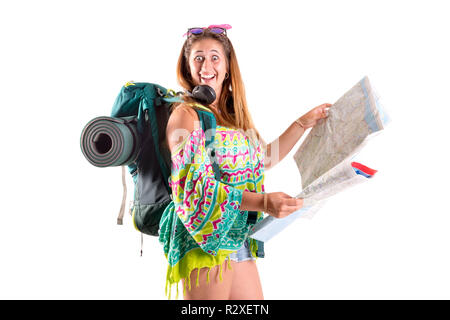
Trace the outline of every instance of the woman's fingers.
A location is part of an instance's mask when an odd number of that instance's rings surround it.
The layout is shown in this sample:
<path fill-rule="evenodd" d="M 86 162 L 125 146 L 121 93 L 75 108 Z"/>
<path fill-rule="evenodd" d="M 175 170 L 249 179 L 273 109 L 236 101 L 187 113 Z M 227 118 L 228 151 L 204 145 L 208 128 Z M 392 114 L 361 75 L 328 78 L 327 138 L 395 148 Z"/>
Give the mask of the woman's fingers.
<path fill-rule="evenodd" d="M 303 204 L 303 199 L 291 198 L 285 200 L 285 204 L 289 206 L 293 206 L 296 207 Z"/>
<path fill-rule="evenodd" d="M 268 213 L 276 218 L 281 218 L 285 217 L 298 210 L 303 206 L 303 199 L 299 198 L 295 198 L 285 193 L 281 192 L 277 192 L 273 193 L 269 193 L 268 200 Z"/>
<path fill-rule="evenodd" d="M 333 105 L 329 103 L 324 103 L 312 109 L 301 117 L 299 119 L 304 129 L 307 129 L 312 127 L 316 125 L 317 121 L 320 119 L 326 118 L 328 115 L 328 109 Z"/>
<path fill-rule="evenodd" d="M 328 110 L 332 105 L 333 104 L 326 103 L 324 104 L 323 104 L 319 106 L 321 110 L 321 114 L 322 118 L 324 118 L 328 116 Z"/>

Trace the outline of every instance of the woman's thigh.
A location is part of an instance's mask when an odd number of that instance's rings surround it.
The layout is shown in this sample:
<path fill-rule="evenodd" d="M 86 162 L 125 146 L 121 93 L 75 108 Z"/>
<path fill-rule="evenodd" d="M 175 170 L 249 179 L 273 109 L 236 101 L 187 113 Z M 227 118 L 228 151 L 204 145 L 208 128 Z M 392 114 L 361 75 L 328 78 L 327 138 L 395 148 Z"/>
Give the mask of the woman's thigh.
<path fill-rule="evenodd" d="M 220 280 L 220 266 L 216 266 L 209 271 L 209 283 L 207 283 L 209 268 L 202 268 L 198 273 L 198 269 L 192 270 L 190 277 L 191 290 L 187 287 L 184 293 L 184 300 L 224 300 L 229 299 L 233 278 L 233 270 L 228 269 L 228 262 L 226 259 L 222 266 L 222 280 Z M 198 282 L 197 283 L 197 275 L 198 276 Z"/>
<path fill-rule="evenodd" d="M 233 271 L 232 276 L 232 281 L 229 299 L 234 300 L 260 300 L 264 299 L 262 289 L 261 283 L 256 264 L 255 260 L 246 260 L 248 261 L 236 262 L 231 263 Z"/>

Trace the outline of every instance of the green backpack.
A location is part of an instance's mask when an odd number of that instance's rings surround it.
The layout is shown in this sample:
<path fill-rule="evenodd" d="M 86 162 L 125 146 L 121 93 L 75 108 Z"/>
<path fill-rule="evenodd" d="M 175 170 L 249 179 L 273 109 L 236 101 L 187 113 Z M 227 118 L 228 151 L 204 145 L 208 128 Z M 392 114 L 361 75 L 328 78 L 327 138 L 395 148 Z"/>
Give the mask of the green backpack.
<path fill-rule="evenodd" d="M 170 113 L 170 107 L 173 102 L 180 102 L 181 100 L 172 90 L 168 90 L 156 84 L 146 83 L 127 83 L 121 90 L 112 108 L 111 117 L 118 118 L 133 119 L 137 133 L 141 140 L 140 147 L 133 162 L 127 164 L 129 172 L 133 178 L 134 186 L 134 199 L 132 207 L 132 218 L 135 228 L 145 234 L 158 237 L 159 223 L 163 212 L 172 200 L 172 191 L 169 182 L 171 174 L 171 166 L 170 151 L 166 145 L 166 128 Z M 207 135 L 206 148 L 210 149 L 209 153 L 214 157 L 213 142 L 215 134 L 216 123 L 213 113 L 196 109 L 203 130 Z M 213 162 L 213 167 L 216 177 L 220 179 L 217 163 Z M 117 222 L 121 225 L 124 209 L 124 202 Z"/>
<path fill-rule="evenodd" d="M 167 123 L 170 116 L 170 107 L 172 103 L 183 101 L 173 90 L 168 90 L 158 84 L 128 82 L 122 88 L 114 103 L 110 117 L 97 117 L 91 120 L 83 129 L 80 143 L 83 154 L 90 163 L 98 167 L 122 166 L 122 182 L 124 186 L 124 193 L 117 223 L 122 225 L 126 198 L 125 165 L 134 181 L 134 199 L 132 207 L 134 228 L 147 235 L 158 236 L 159 224 L 163 212 L 172 200 L 172 191 L 168 181 L 171 175 L 171 162 L 170 151 L 165 141 Z M 210 156 L 214 157 L 213 143 L 215 134 L 216 122 L 213 113 L 195 108 L 206 136 L 206 147 Z M 193 89 L 192 97 L 206 101 L 212 101 L 216 98 L 212 87 L 200 86 Z M 216 179 L 221 179 L 218 164 L 211 160 Z"/>

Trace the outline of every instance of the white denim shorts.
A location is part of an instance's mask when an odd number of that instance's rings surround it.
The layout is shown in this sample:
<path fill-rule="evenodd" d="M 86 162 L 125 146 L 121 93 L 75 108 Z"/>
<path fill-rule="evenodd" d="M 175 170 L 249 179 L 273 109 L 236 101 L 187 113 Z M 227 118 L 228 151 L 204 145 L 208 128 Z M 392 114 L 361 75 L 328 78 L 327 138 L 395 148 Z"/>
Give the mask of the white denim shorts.
<path fill-rule="evenodd" d="M 245 241 L 243 246 L 235 252 L 229 255 L 229 258 L 233 261 L 237 262 L 241 262 L 251 260 L 256 260 L 256 258 L 252 256 L 252 255 L 249 248 L 248 241 Z"/>

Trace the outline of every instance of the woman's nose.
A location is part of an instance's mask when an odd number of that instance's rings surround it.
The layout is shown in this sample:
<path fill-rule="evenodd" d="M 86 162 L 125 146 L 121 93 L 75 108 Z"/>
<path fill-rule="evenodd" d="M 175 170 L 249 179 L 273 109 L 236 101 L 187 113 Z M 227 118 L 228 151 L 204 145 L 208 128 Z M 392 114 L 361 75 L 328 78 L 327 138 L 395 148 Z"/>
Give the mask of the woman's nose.
<path fill-rule="evenodd" d="M 210 62 L 207 60 L 209 59 L 205 59 L 202 65 L 201 71 L 203 72 L 207 72 L 211 71 L 211 66 L 212 66 Z"/>

